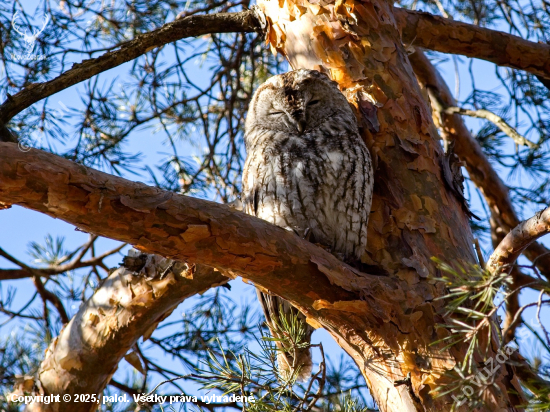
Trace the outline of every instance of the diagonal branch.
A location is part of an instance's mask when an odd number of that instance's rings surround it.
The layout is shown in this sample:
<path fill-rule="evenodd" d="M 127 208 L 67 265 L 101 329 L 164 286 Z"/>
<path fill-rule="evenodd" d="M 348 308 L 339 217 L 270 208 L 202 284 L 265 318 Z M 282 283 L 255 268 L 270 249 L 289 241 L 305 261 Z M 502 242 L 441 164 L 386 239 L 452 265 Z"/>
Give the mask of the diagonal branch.
<path fill-rule="evenodd" d="M 382 301 L 392 302 L 394 282 L 387 278 L 359 273 L 327 252 L 287 231 L 259 219 L 234 210 L 227 206 L 204 200 L 179 195 L 103 173 L 38 150 L 22 153 L 13 143 L 0 143 L 0 201 L 23 206 L 66 221 L 87 232 L 124 241 L 139 247 L 142 251 L 180 260 L 212 266 L 236 276 L 242 276 L 290 301 L 312 317 L 318 317 L 322 311 L 313 308 L 323 306 L 325 314 L 328 302 L 358 299 L 354 292 L 361 290 L 363 299 L 371 304 L 364 305 L 365 319 L 374 322 L 390 318 Z"/>
<path fill-rule="evenodd" d="M 493 236 L 504 235 L 503 228 L 507 228 L 507 223 L 519 223 L 512 204 L 508 196 L 508 190 L 495 171 L 483 153 L 481 148 L 465 126 L 461 117 L 445 111 L 444 107 L 457 105 L 446 84 L 435 68 L 421 51 L 417 49 L 416 53 L 409 56 L 415 72 L 420 83 L 427 89 L 434 113 L 434 119 L 441 129 L 442 136 L 445 140 L 454 142 L 456 152 L 465 163 L 471 179 L 482 192 L 490 208 L 492 217 L 491 221 Z M 506 304 L 505 337 L 506 342 L 512 341 L 519 319 L 519 305 L 518 298 L 520 289 L 526 287 L 540 290 L 544 288 L 544 283 L 523 273 L 517 267 L 512 272 L 512 283 Z M 548 270 L 541 269 L 548 277 Z M 544 253 L 537 255 L 544 259 Z M 543 249 L 543 245 L 538 245 Z M 497 227 L 493 227 L 496 223 Z"/>
<path fill-rule="evenodd" d="M 520 134 L 501 117 L 490 111 L 484 109 L 472 110 L 454 106 L 447 106 L 438 98 L 437 94 L 433 92 L 433 89 L 428 88 L 428 92 L 431 101 L 434 106 L 437 106 L 438 111 L 450 115 L 457 114 L 471 117 L 484 119 L 489 121 L 496 125 L 500 130 L 513 139 L 516 144 L 530 147 L 531 149 L 540 147 Z"/>
<path fill-rule="evenodd" d="M 153 49 L 181 39 L 215 33 L 252 32 L 260 30 L 261 23 L 257 20 L 257 11 L 248 10 L 237 13 L 220 13 L 208 15 L 192 15 L 166 24 L 156 30 L 139 35 L 135 39 L 122 44 L 117 50 L 107 52 L 100 57 L 89 59 L 77 64 L 56 78 L 43 83 L 31 84 L 23 90 L 12 96 L 8 94 L 8 98 L 0 107 L 0 141 L 16 142 L 16 138 L 5 126 L 14 116 L 33 104 L 58 92 L 138 57 Z M 536 43 L 505 33 L 424 13 L 394 7 L 395 18 L 402 33 L 402 40 L 406 44 L 447 53 L 458 54 L 490 61 L 499 65 L 527 71 L 536 75 L 550 80 L 550 45 Z"/>
<path fill-rule="evenodd" d="M 535 43 L 510 34 L 448 19 L 427 13 L 395 8 L 394 11 L 397 23 L 402 33 L 402 39 L 405 44 L 445 53 L 457 54 L 489 61 L 498 65 L 526 71 L 546 79 L 550 79 L 550 45 L 542 43 Z"/>
<path fill-rule="evenodd" d="M 248 10 L 238 13 L 220 13 L 209 15 L 199 15 L 191 16 L 168 23 L 157 29 L 147 33 L 139 35 L 134 39 L 123 44 L 116 50 L 110 51 L 97 58 L 89 59 L 73 65 L 73 67 L 56 78 L 43 83 L 32 84 L 13 96 L 8 94 L 8 98 L 0 107 L 0 126 L 6 123 L 17 114 L 26 108 L 39 101 L 58 92 L 126 62 L 133 60 L 151 50 L 188 37 L 195 37 L 211 33 L 252 32 L 258 29 L 259 25 L 252 10 Z"/>
<path fill-rule="evenodd" d="M 91 169 L 54 155 L 33 149 L 28 152 L 21 152 L 14 143 L 0 143 L 0 202 L 20 205 L 66 221 L 85 231 L 133 244 L 143 252 L 216 268 L 229 276 L 239 276 L 289 301 L 306 315 L 308 322 L 317 328 L 323 327 L 336 337 L 340 345 L 362 365 L 368 362 L 370 370 L 384 372 L 389 354 L 379 349 L 379 342 L 388 332 L 390 340 L 401 333 L 398 325 L 405 325 L 411 321 L 410 315 L 402 305 L 395 305 L 395 301 L 405 299 L 398 280 L 385 276 L 375 276 L 358 272 L 323 249 L 283 229 L 257 218 L 232 209 L 226 205 L 175 194 Z M 379 337 L 375 325 L 384 325 Z"/>
<path fill-rule="evenodd" d="M 61 322 L 65 325 L 69 322 L 69 318 L 61 300 L 58 296 L 47 289 L 43 283 L 38 275 L 34 275 L 32 279 L 38 292 L 44 301 L 50 301 L 54 306 L 59 314 Z"/>
<path fill-rule="evenodd" d="M 492 272 L 498 271 L 507 272 L 511 270 L 513 265 L 521 253 L 533 242 L 540 237 L 550 232 L 550 207 L 538 212 L 531 218 L 522 222 L 507 234 L 494 251 L 487 263 L 487 269 Z"/>
<path fill-rule="evenodd" d="M 186 298 L 227 282 L 228 278 L 210 268 L 202 266 L 195 268 L 187 266 L 184 271 L 172 272 L 162 279 L 156 277 L 152 279 L 121 267 L 111 274 L 101 285 L 50 345 L 41 364 L 37 377 L 45 394 L 100 394 L 109 382 L 119 363 L 124 356 L 135 344 L 139 338 L 156 328 L 157 324 L 166 317 Z M 61 402 L 56 404 L 56 412 L 90 412 L 97 409 L 97 405 L 90 403 Z M 164 259 L 151 259 L 146 270 L 148 274 L 164 268 Z M 37 402 L 30 406 L 30 410 L 37 412 L 49 412 L 49 405 Z"/>
<path fill-rule="evenodd" d="M 431 105 L 436 115 L 434 120 L 439 121 L 443 139 L 456 142 L 454 148 L 456 153 L 465 164 L 469 175 L 473 182 L 481 191 L 501 232 L 507 233 L 513 228 L 517 226 L 520 222 L 508 193 L 508 189 L 488 160 L 478 142 L 472 136 L 459 115 L 450 115 L 438 110 L 437 105 Z M 419 49 L 409 57 L 418 81 L 437 96 L 437 100 L 449 106 L 456 106 L 456 102 L 442 77 L 426 56 Z M 534 241 L 523 253 L 530 260 L 535 263 L 540 272 L 548 279 L 550 279 L 550 254 L 545 246 Z"/>

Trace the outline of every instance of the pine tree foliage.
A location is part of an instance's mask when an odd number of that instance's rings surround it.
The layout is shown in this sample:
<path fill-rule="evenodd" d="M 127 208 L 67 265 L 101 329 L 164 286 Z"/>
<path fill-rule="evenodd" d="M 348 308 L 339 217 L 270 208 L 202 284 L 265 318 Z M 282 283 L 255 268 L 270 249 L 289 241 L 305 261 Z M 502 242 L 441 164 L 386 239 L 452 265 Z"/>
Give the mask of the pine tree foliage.
<path fill-rule="evenodd" d="M 289 69 L 282 57 L 272 55 L 261 35 L 254 33 L 212 34 L 168 44 L 119 67 L 96 76 L 67 91 L 36 103 L 14 117 L 7 126 L 19 137 L 21 146 L 40 148 L 84 165 L 150 183 L 166 190 L 228 203 L 238 198 L 244 158 L 243 127 L 248 104 L 255 88 L 269 77 Z M 364 381 L 351 360 L 324 354 L 322 345 L 312 345 L 319 359 L 310 381 L 300 382 L 280 376 L 276 367 L 277 339 L 287 339 L 287 348 L 302 346 L 303 331 L 296 320 L 283 318 L 278 338 L 269 337 L 255 304 L 237 296 L 222 286 L 187 301 L 159 325 L 148 339 L 137 344 L 127 359 L 138 360 L 114 377 L 104 394 L 138 394 L 151 392 L 159 382 L 166 382 L 154 391 L 188 396 L 202 389 L 217 394 L 254 395 L 255 403 L 179 404 L 169 408 L 156 404 L 106 404 L 101 411 L 159 410 L 338 411 L 353 412 L 375 410 Z M 121 44 L 177 18 L 202 14 L 240 11 L 251 6 L 250 1 L 142 0 L 127 1 L 43 0 L 33 13 L 16 1 L 0 3 L 0 101 L 33 84 L 47 81 L 70 69 L 73 64 L 116 49 Z M 94 235 L 80 245 L 70 244 L 53 233 L 41 241 L 28 234 L 29 253 L 11 250 L 7 235 L 0 238 L 0 394 L 7 395 L 23 379 L 36 373 L 47 347 L 67 322 L 120 262 L 124 245 L 108 246 Z M 486 362 L 481 356 L 483 347 L 495 343 L 504 349 L 513 339 L 547 389 L 526 380 L 522 384 L 528 396 L 530 410 L 550 410 L 550 325 L 547 320 L 550 301 L 550 279 L 532 262 L 521 261 L 508 273 L 491 273 L 478 266 L 463 268 L 461 262 L 439 262 L 441 276 L 432 281 L 444 283 L 447 321 L 440 326 L 450 333 L 443 339 L 447 346 L 466 345 L 467 357 L 449 373 L 449 384 L 440 388 L 441 393 L 456 393 L 475 378 Z M 522 220 L 550 204 L 550 80 L 521 71 L 493 65 L 490 85 L 486 85 L 488 62 L 430 52 L 428 57 L 441 69 L 455 68 L 457 106 L 474 111 L 486 110 L 501 117 L 535 146 L 519 146 L 495 124 L 484 119 L 467 120 L 468 127 L 505 184 L 517 215 Z M 514 34 L 535 42 L 550 43 L 550 13 L 548 1 L 506 0 L 401 0 L 395 5 Z M 481 243 L 480 260 L 495 248 L 505 234 L 497 226 L 482 192 L 468 181 L 466 193 L 481 220 L 470 223 Z M 49 15 L 48 26 L 37 40 L 33 53 L 48 58 L 28 60 L 19 58 L 27 46 L 11 22 L 18 11 L 23 29 Z M 478 407 L 490 379 L 479 385 L 467 402 Z M 21 410 L 1 397 L 0 411 Z"/>

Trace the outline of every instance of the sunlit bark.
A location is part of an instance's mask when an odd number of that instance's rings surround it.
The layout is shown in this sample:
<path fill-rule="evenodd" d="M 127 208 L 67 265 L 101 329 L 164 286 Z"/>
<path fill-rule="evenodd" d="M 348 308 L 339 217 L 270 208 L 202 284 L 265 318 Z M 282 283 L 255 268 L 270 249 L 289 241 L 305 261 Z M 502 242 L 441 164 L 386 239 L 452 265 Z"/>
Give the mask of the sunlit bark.
<path fill-rule="evenodd" d="M 498 231 L 501 238 L 520 223 L 520 221 L 509 196 L 508 189 L 483 152 L 481 146 L 471 134 L 460 115 L 444 113 L 436 102 L 432 102 L 432 109 L 441 132 L 443 139 L 454 142 L 454 149 L 456 153 L 465 164 L 466 169 L 472 182 L 479 188 L 489 208 L 494 226 L 493 231 Z M 412 65 L 419 82 L 426 88 L 431 89 L 436 99 L 440 99 L 443 104 L 451 106 L 457 105 L 454 98 L 441 76 L 422 51 L 418 50 L 409 56 Z M 544 245 L 533 241 L 523 252 L 527 258 L 535 263 L 538 269 L 546 278 L 550 278 L 550 253 Z"/>
<path fill-rule="evenodd" d="M 27 405 L 26 412 L 89 412 L 97 410 L 97 402 L 101 402 L 100 396 L 117 369 L 119 363 L 141 336 L 151 334 L 161 320 L 165 318 L 186 298 L 227 282 L 228 278 L 208 267 L 191 268 L 177 273 L 170 272 L 163 279 L 146 277 L 142 274 L 133 273 L 122 267 L 114 272 L 105 280 L 54 340 L 46 351 L 37 376 L 37 385 L 47 394 L 57 394 L 69 396 L 72 401 L 46 403 L 38 402 Z M 147 274 L 152 275 L 161 265 L 161 258 L 156 258 L 147 266 Z M 83 402 L 74 401 L 74 396 L 81 394 L 96 395 L 95 401 Z"/>
<path fill-rule="evenodd" d="M 452 401 L 450 397 L 435 397 L 431 391 L 444 381 L 442 375 L 464 356 L 458 348 L 441 352 L 431 343 L 441 337 L 442 329 L 436 330 L 436 323 L 443 323 L 441 301 L 434 301 L 445 291 L 428 278 L 439 273 L 430 259 L 435 256 L 448 263 L 466 266 L 475 262 L 472 237 L 463 205 L 444 182 L 441 166 L 445 160 L 429 110 L 414 76 L 400 36 L 391 5 L 382 1 L 335 1 L 323 6 L 302 0 L 288 0 L 282 5 L 279 1 L 265 0 L 258 2 L 268 17 L 268 39 L 273 50 L 285 54 L 293 68 L 309 68 L 325 71 L 338 83 L 350 102 L 355 105 L 363 123 L 365 140 L 375 158 L 375 193 L 369 226 L 367 250 L 363 260 L 399 284 L 402 296 L 410 297 L 394 303 L 411 316 L 408 325 L 390 324 L 367 329 L 368 339 L 361 333 L 354 337 L 354 347 L 342 345 L 355 360 L 365 377 L 377 404 L 384 411 L 448 410 Z M 487 394 L 488 410 L 508 407 L 507 390 L 512 388 L 510 377 L 500 376 L 497 380 L 502 393 Z M 341 344 L 344 330 L 329 330 Z M 405 378 L 410 373 L 410 383 L 396 387 L 394 382 Z"/>

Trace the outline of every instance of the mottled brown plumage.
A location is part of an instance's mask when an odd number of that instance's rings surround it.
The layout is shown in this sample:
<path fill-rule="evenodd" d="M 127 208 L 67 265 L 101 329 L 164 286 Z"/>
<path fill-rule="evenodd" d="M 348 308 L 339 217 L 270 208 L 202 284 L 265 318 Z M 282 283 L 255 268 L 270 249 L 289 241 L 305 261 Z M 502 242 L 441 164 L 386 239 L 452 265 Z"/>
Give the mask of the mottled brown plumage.
<path fill-rule="evenodd" d="M 243 190 L 242 199 L 244 211 L 284 228 L 323 246 L 341 259 L 350 263 L 358 262 L 365 248 L 367 239 L 367 223 L 372 200 L 373 174 L 370 155 L 358 132 L 357 121 L 349 104 L 334 82 L 322 73 L 312 70 L 298 70 L 275 76 L 258 88 L 252 100 L 246 121 L 245 138 L 247 157 L 243 174 Z M 300 349 L 295 362 L 289 353 L 277 360 L 284 375 L 290 373 L 292 364 L 301 366 L 300 378 L 305 378 L 311 372 L 311 355 L 309 349 Z M 287 313 L 295 309 L 281 299 L 271 295 L 260 294 L 260 301 L 265 312 L 268 326 L 273 330 L 273 322 L 278 320 L 278 308 L 281 304 Z M 310 338 L 313 329 L 307 325 L 306 338 Z"/>

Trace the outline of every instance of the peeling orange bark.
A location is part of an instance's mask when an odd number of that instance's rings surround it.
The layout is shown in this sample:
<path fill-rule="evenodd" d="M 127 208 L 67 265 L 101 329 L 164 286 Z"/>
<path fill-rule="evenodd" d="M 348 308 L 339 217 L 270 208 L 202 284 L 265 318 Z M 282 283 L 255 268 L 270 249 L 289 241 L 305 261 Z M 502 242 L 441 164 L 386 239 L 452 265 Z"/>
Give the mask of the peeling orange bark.
<path fill-rule="evenodd" d="M 227 282 L 228 278 L 210 268 L 200 266 L 194 274 L 195 279 L 186 279 L 186 273 L 170 273 L 163 279 L 151 279 L 131 273 L 124 268 L 119 268 L 107 278 L 53 341 L 46 352 L 38 373 L 39 386 L 45 395 L 70 395 L 72 400 L 76 394 L 91 394 L 101 395 L 104 389 L 117 369 L 119 363 L 140 337 L 152 332 L 161 320 L 166 317 L 186 298 Z M 25 411 L 30 412 L 91 412 L 97 410 L 97 404 L 93 402 L 53 402 L 49 404 L 40 402 L 27 405 Z M 35 384 L 27 386 L 31 391 Z"/>
<path fill-rule="evenodd" d="M 449 409 L 453 399 L 445 396 L 437 398 L 430 391 L 443 382 L 443 372 L 452 368 L 463 355 L 458 348 L 442 352 L 430 344 L 441 337 L 443 332 L 434 326 L 443 322 L 441 302 L 433 299 L 444 295 L 444 288 L 430 280 L 429 275 L 437 276 L 438 272 L 431 260 L 433 256 L 451 264 L 467 265 L 475 262 L 470 228 L 460 202 L 445 186 L 440 167 L 443 155 L 429 109 L 423 97 L 402 44 L 397 22 L 391 4 L 376 0 L 339 0 L 322 2 L 303 0 L 261 0 L 259 5 L 267 16 L 268 29 L 267 40 L 273 51 L 285 55 L 294 69 L 301 68 L 316 69 L 329 74 L 356 108 L 363 125 L 364 137 L 377 166 L 375 173 L 375 191 L 369 223 L 367 249 L 362 261 L 374 266 L 399 285 L 391 304 L 382 310 L 397 310 L 407 314 L 407 322 L 390 322 L 366 331 L 369 339 L 357 339 L 351 347 L 335 337 L 357 362 L 381 411 L 437 411 Z M 489 411 L 510 406 L 507 396 L 494 393 L 488 395 Z M 504 395 L 510 385 L 507 379 L 500 377 L 497 382 Z M 394 382 L 405 378 L 409 372 L 411 376 L 411 384 L 395 386 Z"/>

